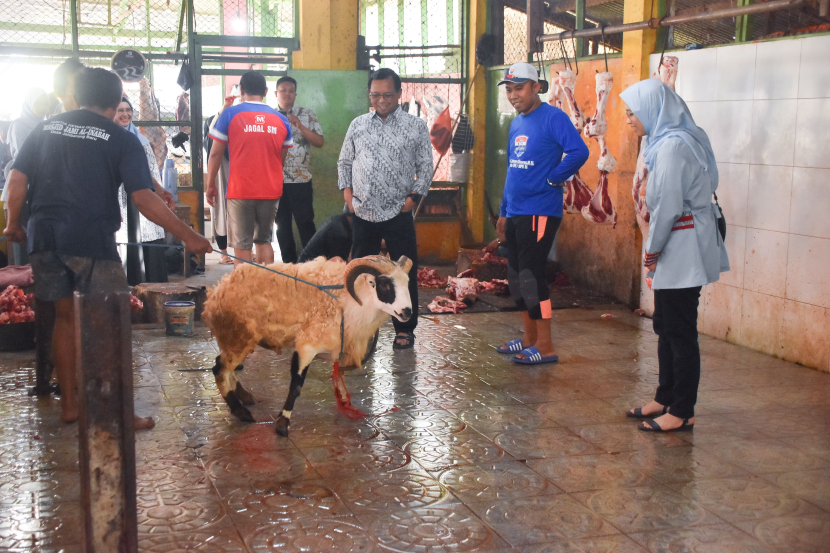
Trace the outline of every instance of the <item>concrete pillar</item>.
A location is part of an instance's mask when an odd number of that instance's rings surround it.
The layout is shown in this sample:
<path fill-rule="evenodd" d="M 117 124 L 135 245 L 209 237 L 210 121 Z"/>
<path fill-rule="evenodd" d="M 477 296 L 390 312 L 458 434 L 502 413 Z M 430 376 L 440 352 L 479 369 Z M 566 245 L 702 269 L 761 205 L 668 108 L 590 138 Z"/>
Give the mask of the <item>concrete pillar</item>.
<path fill-rule="evenodd" d="M 359 4 L 356 0 L 299 0 L 298 6 L 300 50 L 293 52 L 293 69 L 342 70 L 356 70 L 356 64 Z"/>
<path fill-rule="evenodd" d="M 623 33 L 623 61 L 621 70 L 622 78 L 617 94 L 638 82 L 649 77 L 649 56 L 654 52 L 657 39 L 657 30 L 650 29 L 643 31 Z M 617 195 L 614 201 L 617 206 L 624 205 L 626 209 L 621 209 L 622 214 L 628 215 L 632 202 L 630 195 L 639 149 L 639 141 L 627 126 L 623 118 L 616 123 L 622 126 L 627 139 L 621 140 L 617 171 L 618 179 Z M 631 293 L 626 297 L 618 292 L 616 296 L 633 306 L 639 303 L 639 277 L 641 270 L 642 233 L 635 223 L 632 234 L 631 243 L 620 257 L 636 260 L 636 267 L 632 267 L 633 276 Z M 651 0 L 626 0 L 624 8 L 624 23 L 643 21 L 663 15 L 665 3 L 661 2 L 655 3 Z M 625 217 L 623 228 L 627 227 L 631 217 Z"/>
<path fill-rule="evenodd" d="M 476 73 L 475 51 L 477 42 L 487 30 L 487 18 L 488 0 L 470 0 L 468 43 L 467 47 L 470 64 L 470 78 L 475 77 L 470 84 L 471 88 L 468 101 L 468 112 L 475 139 L 471 166 L 467 188 L 467 218 L 475 241 L 482 241 L 484 236 L 485 210 L 486 137 L 487 86 L 486 81 L 486 70 L 482 66 Z"/>

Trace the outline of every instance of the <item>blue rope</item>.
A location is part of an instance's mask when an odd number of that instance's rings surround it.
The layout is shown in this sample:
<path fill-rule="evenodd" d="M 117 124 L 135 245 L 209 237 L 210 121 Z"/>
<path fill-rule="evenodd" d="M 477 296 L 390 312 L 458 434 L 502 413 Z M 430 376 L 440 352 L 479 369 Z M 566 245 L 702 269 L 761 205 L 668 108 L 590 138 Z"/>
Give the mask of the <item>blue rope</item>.
<path fill-rule="evenodd" d="M 324 292 L 334 299 L 338 300 L 337 296 L 328 291 L 331 290 L 343 289 L 345 285 L 319 285 L 273 269 L 268 267 L 230 254 L 222 253 L 228 257 L 277 274 L 314 287 Z M 126 243 L 117 243 L 117 245 L 151 247 L 174 248 L 184 250 L 184 246 L 178 245 L 136 243 L 128 242 Z"/>
<path fill-rule="evenodd" d="M 338 297 L 328 290 L 343 289 L 345 285 L 319 285 L 270 268 L 245 259 L 240 258 L 230 254 L 222 253 L 229 257 L 254 266 L 311 286 L 316 288 L 324 292 L 336 301 L 340 301 Z M 128 242 L 126 243 L 117 243 L 117 245 L 168 248 L 172 247 L 176 249 L 185 250 L 184 246 L 180 245 L 137 243 Z M 338 359 L 342 359 L 345 329 L 344 313 L 341 308 L 340 338 L 341 344 Z"/>

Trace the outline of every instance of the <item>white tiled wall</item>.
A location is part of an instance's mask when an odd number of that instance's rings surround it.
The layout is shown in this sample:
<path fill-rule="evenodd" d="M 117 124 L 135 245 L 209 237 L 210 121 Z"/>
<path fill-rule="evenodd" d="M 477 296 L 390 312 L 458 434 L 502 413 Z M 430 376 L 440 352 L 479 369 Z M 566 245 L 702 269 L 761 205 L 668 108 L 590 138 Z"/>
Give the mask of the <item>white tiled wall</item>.
<path fill-rule="evenodd" d="M 830 60 L 830 35 L 673 53 L 679 57 L 677 92 L 684 98 L 697 124 L 707 131 L 716 153 L 720 175 L 719 199 L 728 222 L 727 244 L 732 270 L 704 289 L 701 300 L 699 329 L 704 333 L 825 371 L 830 371 Z M 644 290 L 643 307 L 650 307 L 649 291 Z M 659 54 L 651 57 L 652 74 L 659 60 Z"/>

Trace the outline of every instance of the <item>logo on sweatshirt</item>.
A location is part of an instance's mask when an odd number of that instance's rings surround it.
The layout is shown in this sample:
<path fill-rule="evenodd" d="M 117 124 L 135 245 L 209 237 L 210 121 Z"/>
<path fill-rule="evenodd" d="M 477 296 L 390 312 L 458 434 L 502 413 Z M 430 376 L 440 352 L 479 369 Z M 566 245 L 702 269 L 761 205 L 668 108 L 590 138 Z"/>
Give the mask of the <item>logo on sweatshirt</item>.
<path fill-rule="evenodd" d="M 525 153 L 527 145 L 528 137 L 524 135 L 520 135 L 515 138 L 514 143 L 514 152 L 517 157 L 521 157 Z"/>
<path fill-rule="evenodd" d="M 261 115 L 257 115 L 256 117 L 255 115 L 255 120 L 256 124 L 264 124 L 265 122 L 265 117 Z"/>

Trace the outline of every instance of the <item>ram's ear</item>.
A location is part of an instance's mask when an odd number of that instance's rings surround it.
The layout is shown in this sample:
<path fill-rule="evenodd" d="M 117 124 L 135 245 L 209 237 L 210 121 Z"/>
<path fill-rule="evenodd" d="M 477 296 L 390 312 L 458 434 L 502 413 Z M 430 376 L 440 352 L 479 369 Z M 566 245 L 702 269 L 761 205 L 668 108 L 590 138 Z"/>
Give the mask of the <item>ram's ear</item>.
<path fill-rule="evenodd" d="M 402 271 L 408 274 L 412 267 L 413 263 L 409 258 L 405 256 L 401 256 L 396 263 L 397 266 L 401 268 Z"/>

